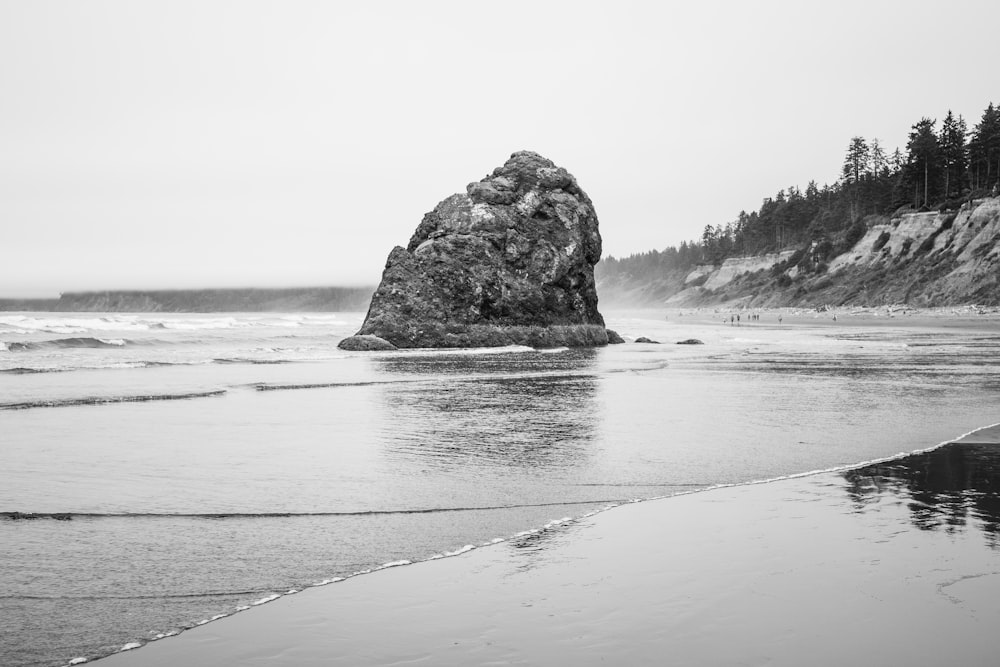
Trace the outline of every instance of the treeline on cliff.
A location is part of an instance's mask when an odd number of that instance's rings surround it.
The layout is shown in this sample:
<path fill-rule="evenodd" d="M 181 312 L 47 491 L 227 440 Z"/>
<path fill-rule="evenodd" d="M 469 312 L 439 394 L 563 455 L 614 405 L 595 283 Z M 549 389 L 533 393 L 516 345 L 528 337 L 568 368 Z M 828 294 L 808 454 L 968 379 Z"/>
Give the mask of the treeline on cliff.
<path fill-rule="evenodd" d="M 971 130 L 964 118 L 949 111 L 940 123 L 925 116 L 911 126 L 905 151 L 895 148 L 890 154 L 877 138 L 854 137 L 849 140 L 837 182 L 821 186 L 811 180 L 803 190 L 794 185 L 764 199 L 759 211 L 741 211 L 731 223 L 706 226 L 700 238 L 677 246 L 618 258 L 609 255 L 596 266 L 595 275 L 604 293 L 627 302 L 657 299 L 682 289 L 684 277 L 698 264 L 718 264 L 730 257 L 756 255 L 788 249 L 802 250 L 796 257 L 804 270 L 823 271 L 826 261 L 853 246 L 873 220 L 904 210 L 949 210 L 975 198 L 996 194 L 1000 177 L 1000 108 L 990 103 Z"/>
<path fill-rule="evenodd" d="M 0 299 L 0 311 L 106 312 L 353 312 L 367 310 L 374 287 L 313 287 L 309 288 L 253 288 L 174 290 L 70 292 L 60 294 L 59 299 Z"/>

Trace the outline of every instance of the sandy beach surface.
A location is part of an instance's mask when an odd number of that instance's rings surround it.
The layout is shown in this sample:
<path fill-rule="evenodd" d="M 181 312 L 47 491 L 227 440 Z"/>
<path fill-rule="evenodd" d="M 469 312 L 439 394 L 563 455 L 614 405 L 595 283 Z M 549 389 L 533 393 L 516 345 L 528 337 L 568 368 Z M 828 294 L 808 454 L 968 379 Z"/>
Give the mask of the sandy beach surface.
<path fill-rule="evenodd" d="M 843 473 L 826 472 L 783 480 L 723 488 L 622 506 L 580 520 L 458 556 L 387 569 L 300 593 L 101 661 L 111 667 L 198 665 L 836 665 L 996 665 L 1000 642 L 995 631 L 1000 619 L 1000 556 L 994 532 L 969 525 L 929 526 L 914 520 L 918 500 L 900 493 L 878 492 L 859 503 Z M 971 446 L 1000 445 L 1000 427 L 990 427 L 965 438 Z"/>
<path fill-rule="evenodd" d="M 767 326 L 884 327 L 963 329 L 993 331 L 1000 331 L 1000 307 L 967 305 L 949 307 L 919 308 L 902 305 L 821 307 L 747 308 L 740 305 L 720 305 L 715 307 L 687 308 L 672 308 L 663 310 L 665 318 L 676 323 L 693 322 L 716 323 L 730 326 L 730 319 L 740 315 L 740 326 Z M 747 316 L 757 315 L 758 319 L 752 319 Z"/>

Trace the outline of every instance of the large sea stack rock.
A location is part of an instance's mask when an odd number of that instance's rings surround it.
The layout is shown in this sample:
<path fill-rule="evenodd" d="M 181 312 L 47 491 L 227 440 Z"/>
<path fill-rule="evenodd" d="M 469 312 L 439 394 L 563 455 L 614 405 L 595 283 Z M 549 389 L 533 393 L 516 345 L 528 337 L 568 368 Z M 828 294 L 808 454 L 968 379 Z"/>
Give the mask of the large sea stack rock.
<path fill-rule="evenodd" d="M 400 348 L 500 346 L 518 344 L 537 347 L 606 345 L 608 338 L 598 306 L 593 270 L 601 255 L 601 239 L 593 204 L 570 173 L 538 154 L 524 151 L 513 154 L 507 162 L 481 181 L 469 184 L 466 193 L 451 195 L 425 216 L 405 248 L 395 247 L 391 252 L 359 335 L 375 335 Z"/>

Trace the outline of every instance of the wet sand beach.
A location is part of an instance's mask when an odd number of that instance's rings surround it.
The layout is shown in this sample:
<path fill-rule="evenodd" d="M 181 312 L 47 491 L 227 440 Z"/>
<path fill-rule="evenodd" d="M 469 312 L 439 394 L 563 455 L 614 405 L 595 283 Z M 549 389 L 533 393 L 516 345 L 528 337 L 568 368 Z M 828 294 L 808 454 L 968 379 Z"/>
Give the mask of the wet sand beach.
<path fill-rule="evenodd" d="M 924 309 L 896 307 L 882 308 L 832 308 L 824 311 L 811 310 L 790 310 L 784 317 L 784 323 L 808 325 L 822 325 L 846 327 L 870 327 L 891 328 L 895 327 L 918 328 L 931 328 L 947 330 L 960 329 L 964 330 L 996 332 L 1000 331 L 1000 310 L 994 307 L 987 308 L 971 307 L 942 308 Z"/>
<path fill-rule="evenodd" d="M 966 306 L 920 308 L 898 305 L 859 307 L 846 306 L 813 308 L 799 307 L 767 308 L 746 308 L 736 305 L 712 307 L 665 309 L 665 318 L 676 323 L 690 323 L 695 322 L 731 325 L 730 318 L 741 314 L 740 326 L 761 326 L 886 327 L 929 328 L 1000 331 L 1000 309 L 994 306 Z M 758 315 L 755 321 L 747 316 Z"/>
<path fill-rule="evenodd" d="M 684 665 L 994 665 L 1000 642 L 994 631 L 1000 621 L 1000 496 L 1000 427 L 993 426 L 932 451 L 853 469 L 716 489 L 618 507 L 587 518 L 454 557 L 388 569 L 300 593 L 101 661 L 109 667 L 186 665 L 530 665 L 669 664 Z"/>

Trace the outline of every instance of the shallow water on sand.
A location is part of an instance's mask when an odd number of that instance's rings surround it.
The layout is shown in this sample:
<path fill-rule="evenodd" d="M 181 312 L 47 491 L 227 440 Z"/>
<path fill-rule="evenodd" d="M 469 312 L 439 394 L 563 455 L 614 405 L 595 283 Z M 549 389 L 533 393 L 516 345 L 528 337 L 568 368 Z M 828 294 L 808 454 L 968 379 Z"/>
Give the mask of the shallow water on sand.
<path fill-rule="evenodd" d="M 642 317 L 609 317 L 609 325 L 630 340 L 645 334 L 665 345 L 629 344 L 594 350 L 487 350 L 343 353 L 334 345 L 360 325 L 360 315 L 287 315 L 81 316 L 25 314 L 0 317 L 0 435 L 4 457 L 0 528 L 0 628 L 0 655 L 6 665 L 55 665 L 111 652 L 281 594 L 392 562 L 421 560 L 619 502 L 848 465 L 930 446 L 997 420 L 1000 336 L 976 329 L 777 326 L 767 321 L 735 328 L 705 321 L 670 322 Z M 12 519 L 14 511 L 49 515 L 35 520 Z M 706 345 L 673 345 L 692 336 Z"/>

